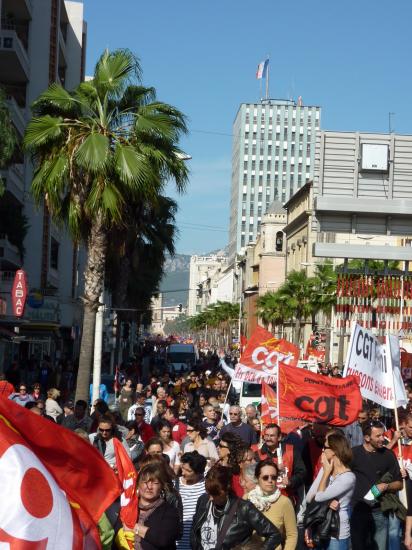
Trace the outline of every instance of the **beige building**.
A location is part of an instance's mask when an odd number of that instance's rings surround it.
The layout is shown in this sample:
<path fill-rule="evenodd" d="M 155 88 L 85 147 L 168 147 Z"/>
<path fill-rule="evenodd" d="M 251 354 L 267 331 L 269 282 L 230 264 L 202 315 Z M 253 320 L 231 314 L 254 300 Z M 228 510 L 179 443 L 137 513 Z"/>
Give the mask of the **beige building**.
<path fill-rule="evenodd" d="M 241 265 L 242 271 L 242 288 L 244 319 L 244 334 L 248 339 L 258 323 L 256 312 L 256 304 L 258 297 L 270 291 L 276 291 L 285 280 L 285 250 L 286 246 L 283 229 L 286 222 L 286 212 L 279 201 L 273 201 L 269 207 L 267 213 L 262 217 L 261 230 L 257 237 L 256 242 L 248 245 Z"/>

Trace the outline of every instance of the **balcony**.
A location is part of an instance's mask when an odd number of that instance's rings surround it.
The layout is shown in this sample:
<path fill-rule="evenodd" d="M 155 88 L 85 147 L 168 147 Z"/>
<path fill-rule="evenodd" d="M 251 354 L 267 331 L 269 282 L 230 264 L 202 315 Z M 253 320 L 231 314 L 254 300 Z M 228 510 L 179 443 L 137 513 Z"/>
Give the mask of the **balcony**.
<path fill-rule="evenodd" d="M 5 188 L 11 193 L 21 202 L 23 202 L 24 196 L 24 164 L 12 164 L 6 169 L 0 171 L 0 175 L 4 180 L 5 184 Z"/>
<path fill-rule="evenodd" d="M 0 31 L 0 73 L 2 76 L 2 83 L 17 83 L 28 82 L 30 75 L 30 65 L 28 55 L 16 31 L 12 29 L 6 29 L 2 28 Z"/>
<path fill-rule="evenodd" d="M 0 262 L 3 267 L 9 267 L 11 270 L 13 266 L 20 267 L 22 262 L 21 261 L 20 254 L 18 248 L 10 243 L 6 235 L 0 235 Z"/>
<path fill-rule="evenodd" d="M 21 136 L 25 135 L 24 134 L 27 122 L 25 116 L 25 110 L 18 105 L 16 101 L 13 96 L 7 96 L 7 106 L 8 106 L 13 124 Z"/>

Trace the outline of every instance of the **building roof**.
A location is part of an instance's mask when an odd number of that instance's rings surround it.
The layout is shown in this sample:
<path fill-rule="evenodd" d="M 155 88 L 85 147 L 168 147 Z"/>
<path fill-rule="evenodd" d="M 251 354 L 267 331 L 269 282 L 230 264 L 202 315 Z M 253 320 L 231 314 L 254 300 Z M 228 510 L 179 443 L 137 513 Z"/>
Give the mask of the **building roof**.
<path fill-rule="evenodd" d="M 294 195 L 291 196 L 287 202 L 283 205 L 285 210 L 289 210 L 288 209 L 292 203 L 302 195 L 306 193 L 313 186 L 313 182 L 314 181 L 310 180 L 309 181 L 305 183 L 302 187 L 297 190 Z"/>
<path fill-rule="evenodd" d="M 286 216 L 286 211 L 283 206 L 281 202 L 278 200 L 274 200 L 269 206 L 265 213 L 265 215 L 278 214 L 285 214 Z"/>

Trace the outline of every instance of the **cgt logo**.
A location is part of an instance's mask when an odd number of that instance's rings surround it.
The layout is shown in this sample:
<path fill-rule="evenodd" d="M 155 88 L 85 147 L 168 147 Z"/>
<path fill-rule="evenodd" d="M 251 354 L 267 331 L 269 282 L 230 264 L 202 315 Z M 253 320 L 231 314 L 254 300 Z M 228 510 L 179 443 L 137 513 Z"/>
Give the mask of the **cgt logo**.
<path fill-rule="evenodd" d="M 270 351 L 264 346 L 259 346 L 253 351 L 252 355 L 252 359 L 253 363 L 261 367 L 266 373 L 270 374 L 274 374 L 278 367 L 279 362 L 284 362 L 282 363 L 288 364 L 294 357 L 292 353 L 285 354 L 279 350 L 274 350 Z"/>

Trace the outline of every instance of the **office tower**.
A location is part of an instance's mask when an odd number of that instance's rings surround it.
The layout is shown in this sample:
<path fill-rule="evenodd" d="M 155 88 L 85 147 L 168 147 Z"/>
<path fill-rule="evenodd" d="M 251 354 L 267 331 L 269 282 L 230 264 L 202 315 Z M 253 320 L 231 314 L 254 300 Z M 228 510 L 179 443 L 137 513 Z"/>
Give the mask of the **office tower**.
<path fill-rule="evenodd" d="M 316 134 L 320 126 L 320 106 L 303 106 L 301 99 L 297 102 L 289 100 L 273 100 L 267 99 L 257 103 L 242 103 L 235 118 L 233 129 L 232 178 L 230 212 L 229 247 L 229 261 L 249 243 L 254 241 L 259 230 L 262 216 L 273 200 L 287 201 L 299 188 L 312 178 L 315 150 Z"/>

